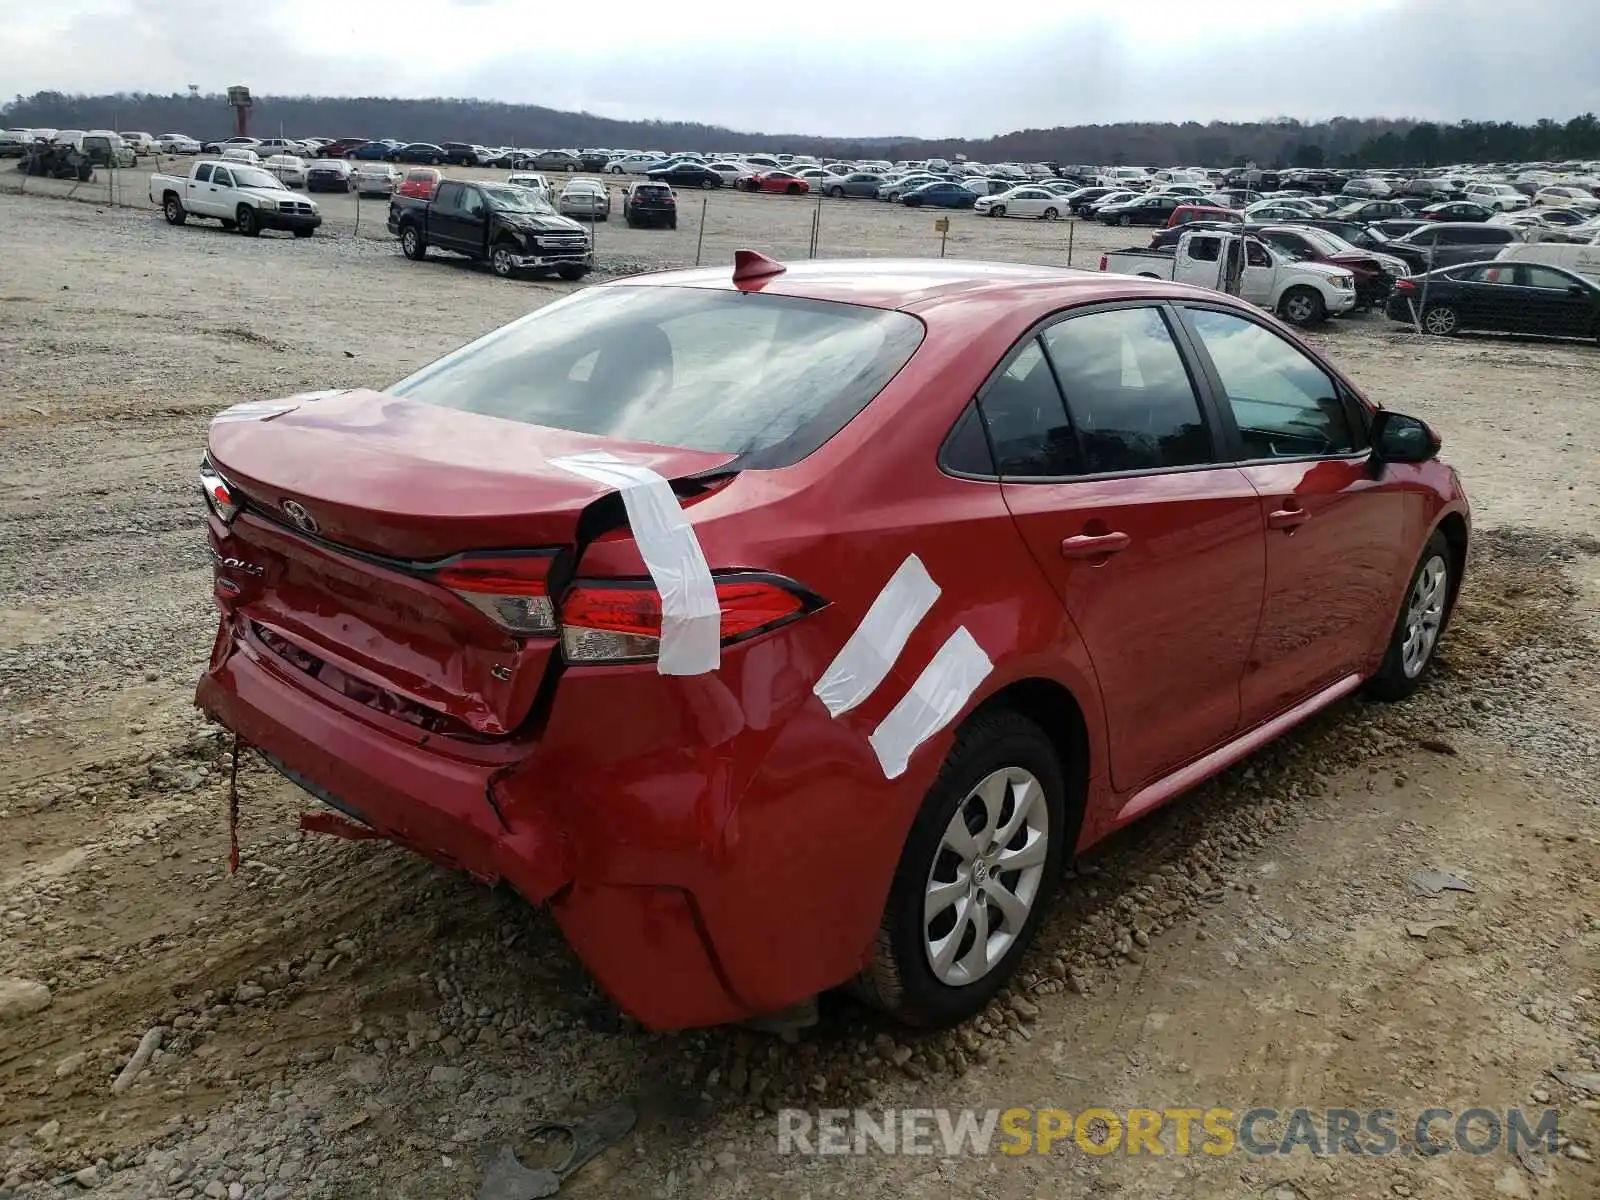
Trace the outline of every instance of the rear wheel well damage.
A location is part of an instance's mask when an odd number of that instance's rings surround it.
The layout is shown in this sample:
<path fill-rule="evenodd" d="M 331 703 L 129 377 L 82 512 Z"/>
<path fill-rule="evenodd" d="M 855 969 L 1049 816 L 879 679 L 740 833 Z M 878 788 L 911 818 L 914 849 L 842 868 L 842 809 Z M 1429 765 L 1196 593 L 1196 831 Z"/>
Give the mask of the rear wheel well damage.
<path fill-rule="evenodd" d="M 967 719 L 967 724 L 996 709 L 1013 711 L 1033 721 L 1048 738 L 1059 762 L 1065 787 L 1066 826 L 1071 839 L 1064 843 L 1064 861 L 1071 863 L 1083 827 L 1090 774 L 1090 755 L 1087 726 L 1081 707 L 1070 689 L 1051 679 L 1035 677 L 1011 683 L 985 700 Z"/>

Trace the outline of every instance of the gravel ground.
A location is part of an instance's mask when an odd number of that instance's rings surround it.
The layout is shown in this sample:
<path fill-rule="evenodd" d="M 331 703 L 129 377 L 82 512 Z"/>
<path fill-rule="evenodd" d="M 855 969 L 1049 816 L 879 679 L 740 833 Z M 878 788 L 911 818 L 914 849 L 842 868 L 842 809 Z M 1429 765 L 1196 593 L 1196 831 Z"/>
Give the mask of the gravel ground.
<path fill-rule="evenodd" d="M 361 236 L 333 204 L 324 237 L 243 239 L 201 225 L 170 229 L 151 211 L 0 192 L 0 819 L 0 1196 L 471 1197 L 504 1145 L 537 1161 L 529 1125 L 632 1099 L 640 1118 L 633 1134 L 562 1187 L 572 1196 L 1123 1195 L 1132 1197 L 1595 1196 L 1600 1018 L 1599 810 L 1600 438 L 1583 405 L 1600 378 L 1592 347 L 1485 338 L 1425 342 L 1374 317 L 1336 322 L 1315 339 L 1387 404 L 1434 421 L 1471 488 L 1479 530 L 1472 572 L 1434 684 L 1401 707 L 1347 703 L 1121 836 L 1079 869 L 1020 978 L 980 1021 L 953 1033 L 909 1036 L 836 996 L 797 1045 L 734 1029 L 653 1037 L 615 1016 L 538 912 L 380 845 L 298 837 L 303 795 L 251 760 L 241 762 L 243 869 L 226 873 L 226 746 L 190 706 L 214 625 L 192 481 L 209 414 L 232 402 L 323 386 L 379 385 L 570 287 L 499 280 L 463 264 L 405 262 L 363 205 Z M 1327 1106 L 1560 1107 L 1564 1142 L 1556 1157 L 1098 1156 L 818 1157 L 777 1154 L 775 1109 L 853 1106 Z M 804 255 L 815 204 L 714 193 L 706 205 L 704 257 L 722 262 L 740 245 Z M 955 217 L 952 254 L 1060 263 L 1122 243 L 1113 231 Z M 823 204 L 823 254 L 936 254 L 926 217 L 866 201 Z M 695 260 L 699 216 L 675 233 L 601 229 L 601 270 L 623 272 Z M 1416 897 L 1404 881 L 1429 867 L 1460 874 L 1474 890 Z"/>

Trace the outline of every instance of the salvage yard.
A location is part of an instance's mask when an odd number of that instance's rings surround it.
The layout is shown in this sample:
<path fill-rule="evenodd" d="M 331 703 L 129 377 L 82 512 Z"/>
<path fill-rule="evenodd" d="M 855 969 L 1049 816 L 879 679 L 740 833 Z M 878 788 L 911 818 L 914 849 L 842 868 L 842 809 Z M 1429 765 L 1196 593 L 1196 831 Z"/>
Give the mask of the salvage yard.
<path fill-rule="evenodd" d="M 328 219 L 316 237 L 244 239 L 207 224 L 170 228 L 144 202 L 118 208 L 85 186 L 67 203 L 68 185 L 6 178 L 0 192 L 0 850 L 0 1196 L 471 1197 L 505 1145 L 536 1162 L 529 1126 L 633 1101 L 637 1128 L 561 1188 L 574 1197 L 1097 1196 L 1330 1200 L 1335 1197 L 1591 1197 L 1600 1193 L 1600 572 L 1600 349 L 1487 336 L 1424 340 L 1375 314 L 1334 321 L 1309 335 L 1378 400 L 1435 424 L 1472 497 L 1477 536 L 1464 594 L 1433 682 L 1401 706 L 1345 701 L 1266 751 L 1122 834 L 1077 869 L 1018 979 L 980 1022 L 946 1035 L 912 1035 L 836 996 L 796 1044 L 734 1029 L 653 1036 L 614 1016 L 541 914 L 380 843 L 300 837 L 295 819 L 312 801 L 249 756 L 239 759 L 241 869 L 228 874 L 228 744 L 190 702 L 215 626 L 195 475 L 210 415 L 234 402 L 323 387 L 384 386 L 445 351 L 581 284 L 503 281 L 460 261 L 407 262 L 384 231 L 382 202 L 317 197 Z M 1051 1155 L 817 1156 L 778 1153 L 779 1109 L 878 1108 L 1395 1108 L 1403 1132 L 1424 1108 L 1561 1111 L 1554 1154 L 1092 1155 L 1064 1141 Z M 676 232 L 599 226 L 595 278 L 731 258 L 736 247 L 804 258 L 818 202 L 712 192 L 686 193 Z M 952 214 L 949 255 L 1081 266 L 1130 241 L 1120 230 Z M 823 257 L 938 255 L 934 215 L 868 201 L 823 201 L 817 249 Z M 143 173 L 123 172 L 124 199 L 143 201 Z M 1429 870 L 1454 877 L 1444 890 L 1409 882 Z M 118 1080 L 144 1038 L 149 1065 Z"/>

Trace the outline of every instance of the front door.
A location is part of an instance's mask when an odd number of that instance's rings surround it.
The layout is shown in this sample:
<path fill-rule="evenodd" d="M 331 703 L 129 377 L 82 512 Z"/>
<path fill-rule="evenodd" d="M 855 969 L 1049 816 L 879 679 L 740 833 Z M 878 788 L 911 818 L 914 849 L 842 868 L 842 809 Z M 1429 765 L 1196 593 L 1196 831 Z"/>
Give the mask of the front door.
<path fill-rule="evenodd" d="M 213 168 L 210 180 L 202 187 L 196 187 L 200 203 L 194 207 L 202 214 L 215 217 L 231 217 L 233 213 L 234 195 L 232 174 L 228 168 L 220 165 Z"/>
<path fill-rule="evenodd" d="M 1245 262 L 1241 285 L 1240 297 L 1254 304 L 1270 309 L 1273 305 L 1274 293 L 1277 282 L 1277 272 L 1270 254 L 1262 243 L 1254 239 L 1248 239 L 1245 246 Z"/>
<path fill-rule="evenodd" d="M 1518 264 L 1516 268 L 1516 290 L 1524 298 L 1529 319 L 1528 332 L 1559 336 L 1594 336 L 1597 332 L 1594 296 L 1591 291 L 1561 272 L 1540 264 Z"/>
<path fill-rule="evenodd" d="M 1117 791 L 1134 791 L 1226 741 L 1240 725 L 1239 683 L 1259 618 L 1265 571 L 1260 499 L 1242 471 L 1216 462 L 1212 429 L 1160 304 L 1096 309 L 1062 319 L 1017 351 L 1009 367 L 986 387 L 979 402 L 1001 465 L 1003 495 L 1015 523 L 1083 640 L 1101 686 L 1112 780 Z"/>
<path fill-rule="evenodd" d="M 1214 375 L 1213 389 L 1224 402 L 1220 415 L 1238 437 L 1242 473 L 1258 492 L 1266 544 L 1266 589 L 1260 623 L 1241 685 L 1242 723 L 1255 725 L 1365 666 L 1391 626 L 1395 577 L 1406 566 L 1398 561 L 1406 497 L 1387 476 L 1374 477 L 1357 404 L 1319 364 L 1282 335 L 1244 316 L 1195 305 L 1184 307 L 1184 318 Z"/>

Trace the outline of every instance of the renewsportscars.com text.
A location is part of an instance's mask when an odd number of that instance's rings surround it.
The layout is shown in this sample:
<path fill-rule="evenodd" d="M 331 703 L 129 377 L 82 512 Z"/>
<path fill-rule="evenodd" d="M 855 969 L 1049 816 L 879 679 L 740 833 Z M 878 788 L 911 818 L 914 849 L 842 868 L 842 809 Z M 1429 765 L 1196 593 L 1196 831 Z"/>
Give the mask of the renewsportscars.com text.
<path fill-rule="evenodd" d="M 778 1152 L 810 1155 L 899 1154 L 953 1157 L 960 1155 L 1082 1153 L 1092 1155 L 1281 1155 L 1432 1156 L 1454 1152 L 1478 1155 L 1532 1151 L 1554 1154 L 1560 1125 L 1558 1110 L 1425 1108 L 1409 1115 L 1390 1108 L 1249 1108 L 1086 1109 L 1073 1113 L 1063 1109 L 1015 1107 L 1006 1109 L 787 1109 L 777 1113 Z"/>

